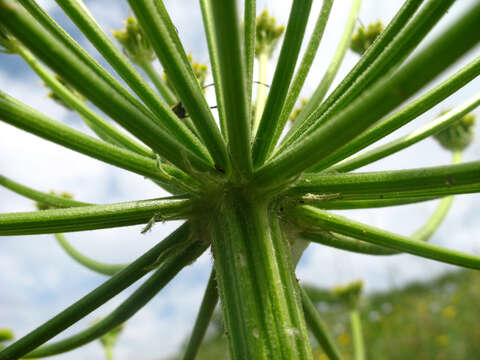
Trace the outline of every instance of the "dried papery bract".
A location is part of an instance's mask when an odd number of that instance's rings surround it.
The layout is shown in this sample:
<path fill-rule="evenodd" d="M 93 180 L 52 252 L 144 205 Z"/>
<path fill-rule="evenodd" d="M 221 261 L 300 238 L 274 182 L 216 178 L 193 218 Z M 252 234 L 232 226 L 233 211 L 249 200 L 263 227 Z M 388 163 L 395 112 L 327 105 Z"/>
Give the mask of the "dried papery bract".
<path fill-rule="evenodd" d="M 449 211 L 453 194 L 480 193 L 480 161 L 461 163 L 459 153 L 472 139 L 472 119 L 467 115 L 480 105 L 479 93 L 411 134 L 358 155 L 361 150 L 421 115 L 480 75 L 480 61 L 478 57 L 427 92 L 404 104 L 479 43 L 480 3 L 474 2 L 436 35 L 423 40 L 452 7 L 453 0 L 406 0 L 385 29 L 377 23 L 353 35 L 362 1 L 353 0 L 342 37 L 327 70 L 310 99 L 297 111 L 293 110 L 318 50 L 334 1 L 324 0 L 310 40 L 302 47 L 312 10 L 312 0 L 294 0 L 285 29 L 265 11 L 257 17 L 255 0 L 245 0 L 243 21 L 236 1 L 200 0 L 202 16 L 217 103 L 209 104 L 204 96 L 207 65 L 197 64 L 184 48 L 163 0 L 128 0 L 133 14 L 126 21 L 126 29 L 113 32 L 118 44 L 100 27 L 81 0 L 56 0 L 60 7 L 124 81 L 120 82 L 94 59 L 33 0 L 0 0 L 0 51 L 18 54 L 37 74 L 60 102 L 83 119 L 96 135 L 88 135 L 59 122 L 0 91 L 0 120 L 57 144 L 149 179 L 173 194 L 164 198 L 98 205 L 31 188 L 1 175 L 0 185 L 41 204 L 41 211 L 0 214 L 0 235 L 54 234 L 63 250 L 80 265 L 109 277 L 103 284 L 54 317 L 0 352 L 0 360 L 50 356 L 66 352 L 98 339 L 111 346 L 112 332 L 148 303 L 173 278 L 209 248 L 213 258 L 212 271 L 184 359 L 195 358 L 218 300 L 221 304 L 230 359 L 312 359 L 307 326 L 331 360 L 343 358 L 306 291 L 297 282 L 294 269 L 303 251 L 310 241 L 366 255 L 387 256 L 406 253 L 459 266 L 480 269 L 480 257 L 427 243 Z M 131 264 L 108 264 L 89 258 L 71 246 L 63 233 L 143 224 L 145 231 L 155 231 L 160 222 L 183 219 L 183 225 Z M 434 213 L 412 236 L 400 235 L 337 215 L 328 209 L 387 207 L 443 198 Z M 415 169 L 357 173 L 347 173 L 433 135 L 454 154 L 452 165 Z M 44 344 L 147 274 L 153 274 L 111 313 L 98 322 L 62 340 Z M 358 304 L 359 284 L 344 290 L 351 314 L 356 360 L 373 357 L 362 338 Z M 325 98 L 349 47 L 363 55 L 344 80 Z M 271 84 L 266 85 L 266 65 L 273 62 L 274 47 L 281 49 Z M 253 59 L 258 58 L 260 78 L 253 79 Z M 252 86 L 259 81 L 257 98 L 252 106 Z M 291 127 L 284 138 L 280 139 L 287 122 Z M 218 107 L 219 127 L 211 106 Z"/>

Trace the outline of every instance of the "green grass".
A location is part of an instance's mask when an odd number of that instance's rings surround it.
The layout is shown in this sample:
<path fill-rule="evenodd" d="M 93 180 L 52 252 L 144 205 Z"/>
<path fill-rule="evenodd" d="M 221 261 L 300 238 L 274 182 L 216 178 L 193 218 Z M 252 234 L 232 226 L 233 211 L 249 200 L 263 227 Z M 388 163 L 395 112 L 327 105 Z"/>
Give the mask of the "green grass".
<path fill-rule="evenodd" d="M 480 316 L 480 273 L 472 271 L 459 271 L 446 274 L 428 282 L 411 283 L 405 287 L 379 293 L 374 293 L 364 298 L 361 305 L 361 317 L 366 346 L 366 358 L 373 360 L 402 360 L 406 359 L 451 360 L 476 360 L 480 351 L 480 328 L 477 323 Z M 315 303 L 337 341 L 344 360 L 353 359 L 353 346 L 347 309 L 341 305 L 333 305 L 320 301 Z M 218 320 L 209 328 L 210 334 L 200 349 L 197 360 L 226 359 L 228 349 L 226 339 L 219 330 Z M 312 338 L 312 344 L 314 348 L 315 360 L 328 360 Z"/>

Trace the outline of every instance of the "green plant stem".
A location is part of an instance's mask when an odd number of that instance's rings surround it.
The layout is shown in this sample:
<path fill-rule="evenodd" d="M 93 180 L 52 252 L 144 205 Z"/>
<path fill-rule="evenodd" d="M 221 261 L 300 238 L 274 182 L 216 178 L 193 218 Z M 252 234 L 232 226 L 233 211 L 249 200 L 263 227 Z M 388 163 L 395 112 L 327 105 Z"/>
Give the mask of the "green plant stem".
<path fill-rule="evenodd" d="M 264 109 L 267 97 L 267 91 L 266 86 L 261 84 L 267 84 L 268 74 L 268 63 L 269 57 L 268 52 L 263 52 L 258 55 L 259 73 L 259 82 L 257 85 L 257 95 L 255 103 L 255 115 L 252 128 L 252 133 L 254 137 L 257 132 Z"/>
<path fill-rule="evenodd" d="M 81 0 L 56 0 L 57 3 L 76 24 L 83 33 L 87 36 L 90 41 L 112 66 L 117 72 L 144 102 L 150 109 L 154 115 L 152 118 L 156 123 L 164 127 L 172 137 L 187 148 L 200 155 L 205 159 L 209 159 L 209 155 L 206 149 L 195 136 L 182 122 L 161 99 L 153 90 L 133 66 L 128 59 L 115 45 L 103 31 L 91 15 Z"/>
<path fill-rule="evenodd" d="M 330 15 L 331 9 L 333 4 L 333 0 L 326 0 L 322 2 L 322 6 L 309 42 L 301 62 L 295 75 L 295 77 L 290 86 L 286 100 L 281 112 L 278 129 L 282 130 L 287 122 L 303 86 L 317 52 L 321 40 L 323 36 L 326 25 Z M 274 143 L 277 143 L 279 136 L 279 130 L 274 134 Z"/>
<path fill-rule="evenodd" d="M 245 56 L 247 87 L 247 108 L 250 112 L 251 107 L 252 99 L 253 72 L 254 66 L 255 52 L 256 28 L 256 0 L 245 0 L 244 17 L 244 40 Z"/>
<path fill-rule="evenodd" d="M 172 106 L 178 102 L 178 101 L 174 93 L 169 88 L 164 80 L 156 70 L 154 67 L 152 62 L 148 61 L 145 61 L 138 65 L 145 71 L 145 72 L 153 83 L 168 105 Z"/>
<path fill-rule="evenodd" d="M 480 184 L 480 161 L 473 161 L 460 164 L 405 170 L 360 173 L 315 175 L 311 174 L 304 176 L 298 181 L 296 186 L 289 189 L 290 193 L 304 196 L 302 200 L 314 201 L 317 196 L 320 200 L 326 194 L 332 194 L 341 199 L 388 199 L 412 196 L 435 196 L 443 194 L 450 194 L 470 192 L 477 192 Z"/>
<path fill-rule="evenodd" d="M 377 38 L 374 42 L 366 51 L 357 63 L 337 87 L 321 105 L 319 112 L 323 113 L 327 109 L 331 107 L 337 100 L 354 82 L 379 56 L 410 20 L 417 9 L 423 2 L 423 0 L 407 0 L 400 9 L 392 20 L 381 34 Z M 284 138 L 281 145 L 278 150 L 279 152 L 290 143 L 291 138 L 294 134 L 300 123 L 294 123 L 290 130 Z"/>
<path fill-rule="evenodd" d="M 91 292 L 48 321 L 0 352 L 0 358 L 3 360 L 15 360 L 35 349 L 96 309 L 149 272 L 149 267 L 155 263 L 160 256 L 170 249 L 176 247 L 181 243 L 185 243 L 190 240 L 190 226 L 187 222 L 179 228 L 165 239 L 139 258 Z"/>
<path fill-rule="evenodd" d="M 81 206 L 87 206 L 93 204 L 78 201 L 71 199 L 64 198 L 64 197 L 46 193 L 30 188 L 12 180 L 0 174 L 0 185 L 18 194 L 30 199 L 34 200 L 38 202 L 44 203 L 50 206 L 60 208 L 65 208 Z"/>
<path fill-rule="evenodd" d="M 46 357 L 66 352 L 86 344 L 106 334 L 132 317 L 168 284 L 183 268 L 189 265 L 201 255 L 206 248 L 205 244 L 201 242 L 196 242 L 174 253 L 169 253 L 167 258 L 153 274 L 150 278 L 145 281 L 137 290 L 124 301 L 111 313 L 106 317 L 88 328 L 78 333 L 56 342 L 42 346 L 28 354 L 25 358 L 31 358 Z"/>
<path fill-rule="evenodd" d="M 365 353 L 365 349 L 360 316 L 357 308 L 350 310 L 350 321 L 352 330 L 352 334 L 354 347 L 355 360 L 366 360 Z"/>
<path fill-rule="evenodd" d="M 336 76 L 345 56 L 350 44 L 357 21 L 361 5 L 361 0 L 352 1 L 351 9 L 341 38 L 333 57 L 324 75 L 310 99 L 299 114 L 297 118 L 299 124 L 305 121 L 308 116 L 321 104 L 327 92 Z"/>
<path fill-rule="evenodd" d="M 212 246 L 225 326 L 229 339 L 230 353 L 231 359 L 311 359 L 311 353 L 301 309 L 298 291 L 289 257 L 289 250 L 284 238 L 280 235 L 276 216 L 267 212 L 266 205 L 235 194 L 227 194 L 228 197 L 217 215 L 213 217 Z M 273 220 L 270 225 L 268 219 Z"/>
<path fill-rule="evenodd" d="M 329 109 L 323 109 L 317 108 L 314 112 L 310 114 L 306 120 L 300 123 L 301 128 L 296 129 L 297 135 L 295 135 L 296 141 L 300 141 L 306 136 L 334 117 L 337 113 L 346 108 L 366 90 L 372 87 L 374 83 L 401 63 L 415 48 L 449 9 L 455 0 L 429 0 L 419 12 L 392 41 L 383 52 L 382 51 L 365 72 L 359 76 L 356 80 Z M 405 100 L 413 94 L 394 94 L 400 99 Z M 411 79 L 411 83 L 415 83 L 417 79 Z M 418 86 L 415 91 L 419 90 Z"/>
<path fill-rule="evenodd" d="M 224 103 L 224 94 L 219 65 L 219 54 L 218 45 L 215 39 L 215 29 L 214 25 L 212 5 L 209 0 L 200 0 L 200 4 L 202 13 L 202 17 L 206 36 L 208 45 L 209 55 L 216 95 L 220 126 L 224 138 L 227 138 L 227 130 L 226 117 Z"/>
<path fill-rule="evenodd" d="M 310 204 L 321 209 L 330 210 L 360 209 L 371 208 L 375 208 L 395 206 L 412 204 L 415 203 L 428 201 L 436 199 L 436 197 L 429 196 L 424 197 L 401 198 L 385 199 L 361 200 L 351 200 L 315 201 Z"/>
<path fill-rule="evenodd" d="M 421 51 L 405 65 L 392 75 L 383 78 L 339 113 L 335 115 L 326 123 L 307 136 L 303 141 L 299 141 L 288 150 L 279 154 L 262 167 L 257 170 L 255 178 L 259 187 L 269 188 L 273 182 L 278 186 L 290 180 L 304 170 L 313 166 L 327 156 L 334 152 L 357 136 L 429 82 L 480 41 L 480 32 L 474 31 L 480 19 L 480 4 L 475 4 L 439 37 Z"/>
<path fill-rule="evenodd" d="M 183 357 L 183 360 L 194 360 L 197 354 L 206 332 L 212 317 L 219 298 L 218 294 L 217 285 L 215 278 L 215 272 L 212 268 L 212 270 L 200 307 L 192 332 Z"/>
<path fill-rule="evenodd" d="M 93 70 L 86 66 L 78 56 L 50 33 L 46 31 L 25 11 L 16 4 L 12 4 L 9 0 L 1 0 L 7 10 L 0 12 L 0 20 L 5 27 L 30 50 L 65 80 L 112 118 L 146 144 L 157 153 L 168 160 L 173 164 L 188 172 L 192 172 L 192 168 L 201 171 L 210 171 L 215 174 L 213 166 L 208 163 L 208 159 L 203 158 L 193 149 L 185 147 L 156 123 L 152 119 L 150 115 L 138 110 L 127 98 L 115 95 L 113 87 Z"/>
<path fill-rule="evenodd" d="M 415 144 L 448 127 L 469 113 L 480 105 L 480 93 L 477 93 L 467 101 L 435 119 L 429 123 L 406 135 L 398 138 L 385 144 L 348 159 L 333 167 L 334 170 L 344 172 L 353 170 L 379 160 Z"/>
<path fill-rule="evenodd" d="M 311 9 L 312 4 L 312 0 L 294 0 L 292 4 L 284 39 L 272 82 L 263 111 L 261 113 L 261 117 L 258 129 L 255 133 L 255 137 L 252 150 L 253 162 L 255 167 L 262 165 L 273 150 L 284 125 L 279 122 L 281 112 L 285 102 L 289 88 L 294 72 Z M 354 0 L 358 2 L 361 0 Z"/>
<path fill-rule="evenodd" d="M 216 124 L 198 81 L 195 76 L 179 39 L 175 28 L 161 0 L 129 0 L 130 5 L 152 46 L 168 77 L 174 85 L 176 93 L 185 107 L 209 152 L 215 164 L 223 169 L 228 173 L 230 169 L 230 163 L 228 158 L 226 145 Z"/>
<path fill-rule="evenodd" d="M 111 345 L 109 344 L 105 346 L 105 348 L 106 360 L 114 360 L 113 354 L 113 350 Z"/>
<path fill-rule="evenodd" d="M 61 27 L 41 8 L 35 0 L 18 0 L 21 4 L 41 25 L 44 29 L 44 31 L 50 32 L 53 36 L 65 46 L 75 53 L 83 64 L 93 71 L 112 87 L 112 94 L 123 97 L 140 111 L 149 116 L 153 116 L 153 114 L 109 73 L 95 60 Z"/>
<path fill-rule="evenodd" d="M 92 110 L 80 99 L 76 96 L 57 80 L 54 75 L 50 72 L 22 45 L 17 48 L 18 53 L 37 74 L 54 93 L 61 98 L 73 109 L 77 111 L 86 121 L 87 125 L 93 124 L 92 130 L 98 129 L 110 138 L 114 140 L 114 145 L 118 145 L 125 148 L 145 156 L 154 158 L 155 156 L 151 151 L 122 133 L 100 116 Z"/>
<path fill-rule="evenodd" d="M 192 203 L 189 199 L 175 198 L 163 198 L 165 199 L 146 200 L 103 205 L 84 206 L 71 208 L 46 210 L 41 211 L 0 214 L 0 236 L 13 235 L 42 234 L 79 231 L 143 224 L 151 220 L 162 221 L 187 218 L 192 212 Z"/>
<path fill-rule="evenodd" d="M 316 173 L 370 145 L 396 130 L 427 111 L 458 90 L 463 86 L 477 77 L 480 73 L 480 57 L 478 57 L 446 80 L 390 116 L 376 124 L 335 152 L 318 163 L 311 171 Z M 347 171 L 352 169 L 341 170 L 343 163 L 332 168 L 338 171 Z M 354 159 L 349 159 L 348 162 Z"/>
<path fill-rule="evenodd" d="M 310 330 L 319 344 L 325 352 L 330 360 L 338 360 L 342 359 L 340 352 L 337 347 L 332 337 L 329 332 L 325 322 L 321 319 L 320 315 L 314 305 L 307 292 L 302 286 L 300 289 L 303 307 L 307 324 Z"/>
<path fill-rule="evenodd" d="M 234 181 L 243 182 L 251 178 L 253 171 L 250 140 L 251 136 L 251 112 L 249 106 L 249 97 L 247 93 L 245 54 L 242 43 L 240 27 L 237 11 L 237 1 L 209 0 L 213 19 L 213 32 L 217 50 L 218 70 L 220 77 L 223 102 L 226 115 L 228 150 L 231 159 Z"/>
<path fill-rule="evenodd" d="M 475 269 L 480 269 L 480 257 L 448 249 L 424 242 L 412 240 L 407 237 L 393 233 L 351 220 L 344 217 L 320 210 L 310 206 L 298 206 L 293 211 L 299 221 L 304 225 L 317 227 L 323 230 L 336 232 L 345 235 L 354 237 L 367 242 L 430 259 L 458 266 Z"/>
<path fill-rule="evenodd" d="M 176 178 L 182 181 L 195 184 L 195 180 L 183 173 L 170 166 L 166 165 L 159 169 L 156 161 L 152 159 L 113 145 L 86 135 L 59 122 L 53 120 L 0 91 L 0 120 L 10 124 L 16 127 L 73 150 L 105 162 L 161 182 L 162 183 L 169 183 Z"/>
<path fill-rule="evenodd" d="M 63 234 L 59 233 L 54 235 L 57 241 L 67 254 L 78 263 L 83 266 L 95 272 L 103 275 L 112 276 L 127 266 L 129 264 L 109 264 L 100 262 L 92 259 L 83 254 L 77 250 L 68 242 Z"/>

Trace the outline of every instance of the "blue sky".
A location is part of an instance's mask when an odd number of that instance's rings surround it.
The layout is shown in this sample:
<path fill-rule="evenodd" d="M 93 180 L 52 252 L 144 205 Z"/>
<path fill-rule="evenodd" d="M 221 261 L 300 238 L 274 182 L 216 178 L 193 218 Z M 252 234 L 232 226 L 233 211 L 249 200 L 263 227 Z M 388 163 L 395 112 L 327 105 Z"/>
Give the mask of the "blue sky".
<path fill-rule="evenodd" d="M 10 327 L 20 336 L 42 323 L 100 284 L 106 279 L 82 268 L 69 259 L 49 235 L 21 237 L 7 237 L 0 239 L 0 327 Z M 0 173 L 38 189 L 70 191 L 80 200 L 103 203 L 152 198 L 165 195 L 160 189 L 141 177 L 110 166 L 50 143 L 0 122 Z M 159 359 L 176 351 L 187 335 L 193 322 L 212 263 L 209 254 L 205 254 L 198 262 L 186 269 L 148 305 L 129 321 L 116 349 L 117 359 Z M 405 255 L 383 258 L 355 255 L 313 244 L 306 252 L 298 268 L 298 278 L 324 286 L 332 286 L 359 278 L 364 280 L 369 291 L 397 286 L 413 280 L 424 280 L 454 267 Z M 128 262 L 144 252 L 174 228 L 176 224 L 156 224 L 149 234 L 140 235 L 141 226 L 120 229 L 67 234 L 68 239 L 79 249 L 100 260 L 112 262 Z M 56 119 L 89 133 L 88 129 L 74 116 L 48 99 L 39 79 L 15 56 L 0 55 L 0 89 Z M 480 233 L 480 195 L 457 196 L 450 214 L 431 242 L 478 254 L 480 250 L 477 238 Z M 431 202 L 388 209 L 345 212 L 352 218 L 406 235 L 412 232 L 428 218 L 437 203 Z M 200 63 L 208 61 L 198 2 L 191 0 L 171 0 L 166 3 L 186 48 Z M 398 169 L 447 164 L 451 157 L 432 140 L 428 140 L 361 170 Z M 350 0 L 337 0 L 316 60 L 302 95 L 307 97 L 321 78 L 339 39 L 350 4 Z M 84 1 L 100 24 L 108 31 L 121 28 L 129 12 L 125 0 Z M 442 110 L 463 102 L 478 91 L 480 83 L 477 79 L 421 117 L 382 141 L 387 141 L 413 130 L 426 123 Z M 379 20 L 388 21 L 400 6 L 401 1 L 364 0 L 360 17 L 363 23 Z M 56 6 L 53 0 L 37 1 L 105 66 L 110 69 L 75 27 Z M 33 209 L 32 203 L 0 187 L 0 212 L 27 211 Z M 61 337 L 83 329 L 95 319 L 106 315 L 133 291 L 129 289 L 65 332 Z M 258 1 L 258 9 L 266 8 L 276 16 L 280 23 L 286 23 L 291 1 Z M 100 358 L 104 355 L 96 342 L 56 359 Z M 423 44 L 429 41 L 473 0 L 457 2 Z M 348 53 L 335 83 L 339 81 L 358 60 L 356 54 Z M 479 47 L 442 75 L 443 79 L 479 54 Z M 480 159 L 480 140 L 465 152 L 465 161 Z M 308 30 L 312 30 L 321 2 L 315 1 Z M 214 103 L 214 94 L 210 89 L 208 101 Z"/>

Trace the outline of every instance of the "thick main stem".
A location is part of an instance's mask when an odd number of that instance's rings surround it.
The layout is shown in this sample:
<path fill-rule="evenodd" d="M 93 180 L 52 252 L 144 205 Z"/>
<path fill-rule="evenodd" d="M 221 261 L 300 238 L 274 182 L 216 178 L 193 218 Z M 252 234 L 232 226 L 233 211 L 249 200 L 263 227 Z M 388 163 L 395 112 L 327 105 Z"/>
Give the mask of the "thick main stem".
<path fill-rule="evenodd" d="M 229 341 L 231 359 L 283 359 L 287 360 L 298 359 L 313 359 L 308 339 L 298 289 L 290 259 L 288 244 L 282 236 L 275 212 L 270 210 L 267 203 L 247 197 L 236 194 L 227 194 L 221 208 L 214 218 L 212 229 L 212 249 L 215 260 L 215 266 L 226 331 Z"/>

